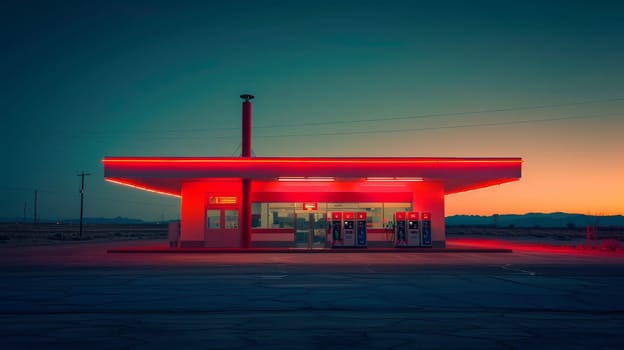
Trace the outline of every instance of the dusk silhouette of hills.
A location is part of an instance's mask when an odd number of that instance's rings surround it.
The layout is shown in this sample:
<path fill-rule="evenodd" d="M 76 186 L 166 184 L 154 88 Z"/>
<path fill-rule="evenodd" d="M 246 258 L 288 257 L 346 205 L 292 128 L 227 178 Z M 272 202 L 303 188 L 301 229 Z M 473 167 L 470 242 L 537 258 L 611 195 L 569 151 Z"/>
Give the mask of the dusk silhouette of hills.
<path fill-rule="evenodd" d="M 468 226 L 511 227 L 584 227 L 588 225 L 592 225 L 616 227 L 624 227 L 624 216 L 620 215 L 607 215 L 603 216 L 599 215 L 573 214 L 558 212 L 554 213 L 538 213 L 516 214 L 504 214 L 487 216 L 471 215 L 460 215 L 448 216 L 446 219 L 446 226 Z"/>
<path fill-rule="evenodd" d="M 120 217 L 109 218 L 101 217 L 86 217 L 82 220 L 84 224 L 140 224 L 153 223 L 157 221 L 146 221 L 139 219 Z M 63 219 L 58 220 L 45 218 L 39 218 L 36 223 L 47 224 L 59 223 L 64 224 L 79 224 L 79 218 Z M 9 223 L 23 223 L 24 219 L 16 217 L 8 217 L 6 218 L 0 218 L 0 222 Z M 26 224 L 32 224 L 33 222 L 32 216 L 26 220 Z"/>
<path fill-rule="evenodd" d="M 584 227 L 588 225 L 592 225 L 616 227 L 624 227 L 624 215 L 607 215 L 603 216 L 599 215 L 573 214 L 558 212 L 553 213 L 502 214 L 500 214 L 496 220 L 494 215 L 489 216 L 469 215 L 455 215 L 446 217 L 446 226 L 455 226 L 522 227 L 527 227 L 531 228 L 536 227 Z M 158 221 L 147 221 L 140 219 L 121 217 L 108 218 L 102 217 L 89 217 L 84 219 L 84 224 L 142 224 L 155 223 Z M 57 220 L 51 219 L 39 219 L 37 223 L 48 224 L 52 223 L 75 224 L 79 224 L 79 218 Z M 24 218 L 18 217 L 6 217 L 0 218 L 0 222 L 7 223 L 22 223 Z M 32 217 L 27 219 L 26 223 L 32 223 Z M 163 223 L 171 220 L 164 220 Z"/>

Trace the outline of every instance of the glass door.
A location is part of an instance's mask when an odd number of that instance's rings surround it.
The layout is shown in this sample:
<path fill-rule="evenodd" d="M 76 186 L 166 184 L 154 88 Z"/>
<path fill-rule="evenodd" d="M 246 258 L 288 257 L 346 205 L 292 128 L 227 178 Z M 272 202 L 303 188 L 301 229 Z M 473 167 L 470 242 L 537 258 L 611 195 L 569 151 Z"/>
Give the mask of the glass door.
<path fill-rule="evenodd" d="M 328 245 L 326 244 L 327 228 L 328 223 L 327 220 L 327 213 L 314 212 L 316 213 L 310 213 L 310 221 L 314 223 L 311 225 L 312 235 L 312 240 L 310 248 L 324 248 Z"/>
<path fill-rule="evenodd" d="M 206 210 L 205 229 L 205 247 L 240 247 L 239 213 L 238 209 L 226 208 L 210 208 Z"/>
<path fill-rule="evenodd" d="M 321 248 L 325 247 L 326 237 L 326 214 L 318 212 L 301 211 L 297 211 L 296 216 L 295 246 L 301 248 L 306 248 L 310 249 L 315 248 Z"/>
<path fill-rule="evenodd" d="M 219 209 L 208 209 L 206 212 L 206 229 L 209 230 L 217 230 L 221 229 L 222 225 L 221 224 L 221 210 Z"/>

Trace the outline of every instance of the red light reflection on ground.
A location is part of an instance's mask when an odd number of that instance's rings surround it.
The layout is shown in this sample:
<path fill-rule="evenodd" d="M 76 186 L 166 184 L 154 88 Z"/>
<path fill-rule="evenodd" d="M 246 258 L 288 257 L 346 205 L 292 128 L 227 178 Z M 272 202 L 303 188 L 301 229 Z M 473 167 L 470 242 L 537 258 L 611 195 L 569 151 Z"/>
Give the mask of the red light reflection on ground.
<path fill-rule="evenodd" d="M 501 239 L 479 238 L 447 238 L 447 244 L 450 246 L 470 246 L 486 248 L 499 248 L 510 249 L 514 251 L 518 251 L 542 253 L 551 253 L 573 255 L 617 256 L 624 256 L 624 248 L 610 249 L 604 249 L 599 246 L 595 247 L 591 247 L 584 245 L 578 245 L 564 244 L 560 245 L 544 243 L 522 242 Z"/>

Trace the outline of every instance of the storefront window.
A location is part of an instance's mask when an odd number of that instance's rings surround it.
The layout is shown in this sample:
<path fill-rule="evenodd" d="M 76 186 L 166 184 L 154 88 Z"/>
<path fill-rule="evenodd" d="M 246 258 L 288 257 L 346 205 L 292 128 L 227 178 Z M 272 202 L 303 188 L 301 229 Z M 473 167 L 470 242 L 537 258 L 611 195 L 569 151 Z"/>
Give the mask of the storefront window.
<path fill-rule="evenodd" d="M 407 203 L 384 203 L 383 217 L 384 227 L 388 228 L 392 228 L 394 223 L 394 217 L 396 212 L 400 212 L 402 211 L 406 212 L 411 211 L 411 206 Z"/>
<path fill-rule="evenodd" d="M 295 203 L 268 203 L 268 222 L 271 228 L 294 228 L 295 220 Z"/>
<path fill-rule="evenodd" d="M 360 206 L 361 208 L 357 211 L 362 211 L 366 212 L 367 216 L 367 228 L 383 228 L 383 203 L 361 203 Z"/>
<path fill-rule="evenodd" d="M 220 229 L 221 227 L 221 221 L 220 210 L 208 209 L 206 212 L 206 228 L 211 229 Z"/>
<path fill-rule="evenodd" d="M 295 219 L 295 203 L 272 203 L 260 202 L 252 204 L 252 227 L 257 228 L 293 228 Z"/>
<path fill-rule="evenodd" d="M 388 227 L 393 224 L 395 211 L 410 211 L 411 207 L 409 203 L 384 203 L 378 202 L 376 203 L 318 203 L 316 213 L 320 213 L 329 216 L 333 212 L 366 212 L 367 216 L 367 227 L 372 228 L 383 228 Z M 252 227 L 257 228 L 294 228 L 295 220 L 296 217 L 303 218 L 302 214 L 307 212 L 303 209 L 303 203 L 271 203 L 261 202 L 252 204 Z"/>
<path fill-rule="evenodd" d="M 234 229 L 238 228 L 238 210 L 225 210 L 225 228 L 228 229 Z"/>

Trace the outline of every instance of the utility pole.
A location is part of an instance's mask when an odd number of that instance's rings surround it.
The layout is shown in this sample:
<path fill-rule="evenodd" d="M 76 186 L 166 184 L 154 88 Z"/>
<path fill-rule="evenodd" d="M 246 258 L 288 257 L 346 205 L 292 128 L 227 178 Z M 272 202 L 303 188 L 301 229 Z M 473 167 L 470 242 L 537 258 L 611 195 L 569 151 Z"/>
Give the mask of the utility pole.
<path fill-rule="evenodd" d="M 80 241 L 82 239 L 83 227 L 83 217 L 84 197 L 84 180 L 85 176 L 88 176 L 92 174 L 88 173 L 85 173 L 84 171 L 76 176 L 81 176 L 81 187 L 80 192 L 81 196 L 80 211 L 80 220 L 79 233 L 79 237 Z"/>
<path fill-rule="evenodd" d="M 38 204 L 37 203 L 37 198 L 38 192 L 36 189 L 34 192 L 34 209 L 33 220 L 33 224 L 37 224 L 37 208 Z"/>

